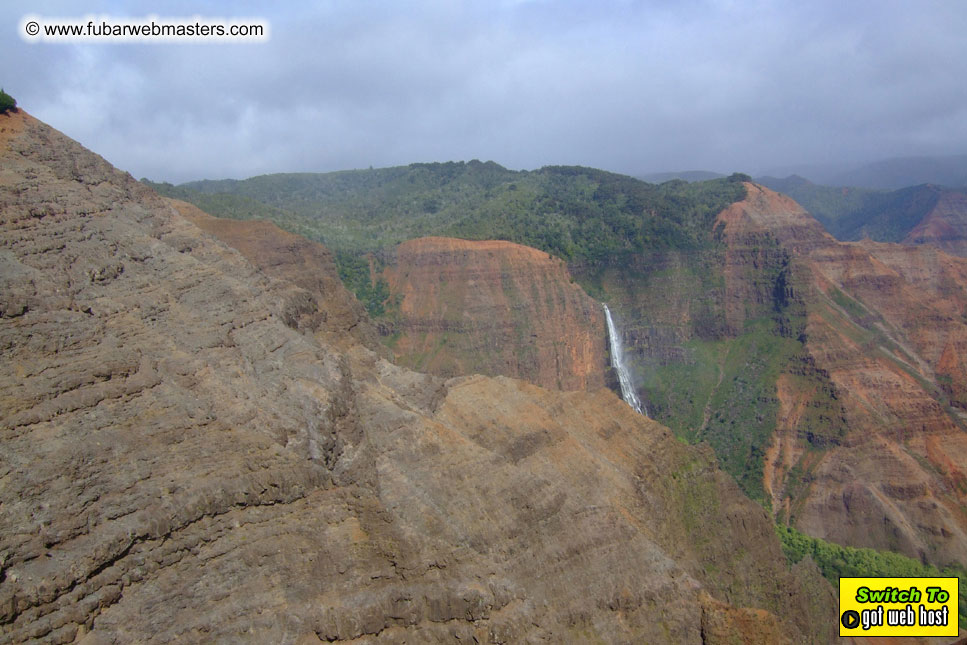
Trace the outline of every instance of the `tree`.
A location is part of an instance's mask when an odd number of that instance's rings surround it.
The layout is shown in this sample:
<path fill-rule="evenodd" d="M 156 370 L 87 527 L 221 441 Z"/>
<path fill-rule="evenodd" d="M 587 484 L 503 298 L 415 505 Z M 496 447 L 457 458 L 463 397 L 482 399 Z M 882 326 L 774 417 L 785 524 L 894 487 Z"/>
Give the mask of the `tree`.
<path fill-rule="evenodd" d="M 12 110 L 16 112 L 16 100 L 0 88 L 0 114 L 2 114 Z"/>

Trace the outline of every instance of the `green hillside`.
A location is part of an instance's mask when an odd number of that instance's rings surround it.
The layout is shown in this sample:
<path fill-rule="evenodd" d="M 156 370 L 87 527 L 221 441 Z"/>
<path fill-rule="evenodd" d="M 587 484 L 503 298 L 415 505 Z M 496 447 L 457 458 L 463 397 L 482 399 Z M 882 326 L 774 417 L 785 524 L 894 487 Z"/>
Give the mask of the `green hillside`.
<path fill-rule="evenodd" d="M 894 552 L 837 545 L 802 533 L 790 526 L 776 525 L 776 531 L 782 545 L 783 551 L 790 563 L 797 563 L 807 556 L 811 557 L 831 584 L 837 587 L 840 577 L 959 577 L 958 609 L 960 626 L 967 624 L 967 574 L 962 566 L 951 566 L 940 569 Z"/>
<path fill-rule="evenodd" d="M 720 210 L 743 196 L 742 176 L 691 184 L 677 180 L 655 186 L 623 175 L 582 167 L 547 167 L 534 171 L 512 171 L 492 162 L 471 161 L 409 165 L 402 167 L 317 174 L 276 174 L 243 180 L 201 181 L 177 186 L 150 184 L 164 194 L 188 201 L 213 214 L 238 218 L 261 217 L 326 244 L 335 251 L 373 252 L 419 236 L 447 235 L 471 239 L 505 239 L 542 249 L 567 260 L 601 260 L 615 254 L 653 248 L 692 248 L 710 243 L 709 223 Z"/>

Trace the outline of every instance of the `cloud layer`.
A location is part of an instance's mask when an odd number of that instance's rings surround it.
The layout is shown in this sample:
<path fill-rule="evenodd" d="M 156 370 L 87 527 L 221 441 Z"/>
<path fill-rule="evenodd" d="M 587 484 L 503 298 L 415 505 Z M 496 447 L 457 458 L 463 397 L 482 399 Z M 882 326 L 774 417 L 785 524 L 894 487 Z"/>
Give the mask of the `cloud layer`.
<path fill-rule="evenodd" d="M 961 2 L 686 0 L 576 2 L 566 0 L 377 2 L 354 0 L 267 9 L 244 3 L 165 3 L 163 16 L 259 17 L 271 23 L 271 41 L 263 44 L 27 44 L 16 31 L 22 15 L 81 17 L 74 3 L 34 3 L 0 8 L 7 35 L 0 42 L 4 86 L 26 109 L 139 177 L 175 181 L 294 171 L 319 171 L 431 161 L 489 159 L 516 169 L 550 164 L 582 164 L 630 173 L 697 168 L 755 173 L 793 163 L 860 162 L 885 156 L 967 153 L 967 4 Z M 160 13 L 159 4 L 103 2 L 83 12 L 133 17 Z"/>

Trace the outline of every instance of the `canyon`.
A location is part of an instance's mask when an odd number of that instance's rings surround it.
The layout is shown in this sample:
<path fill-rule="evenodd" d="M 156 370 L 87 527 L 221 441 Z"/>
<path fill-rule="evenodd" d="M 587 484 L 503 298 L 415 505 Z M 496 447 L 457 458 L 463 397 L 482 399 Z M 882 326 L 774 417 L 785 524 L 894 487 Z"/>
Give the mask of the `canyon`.
<path fill-rule="evenodd" d="M 691 441 L 710 441 L 724 467 L 778 519 L 812 535 L 842 544 L 891 550 L 939 565 L 967 563 L 967 449 L 964 416 L 967 369 L 963 362 L 967 317 L 967 262 L 930 246 L 836 241 L 794 201 L 749 182 L 745 198 L 718 214 L 711 226 L 720 246 L 691 251 L 671 250 L 635 255 L 605 266 L 566 265 L 536 250 L 509 243 L 423 238 L 401 244 L 386 270 L 392 295 L 402 302 L 392 344 L 402 362 L 448 376 L 461 373 L 503 374 L 552 388 L 593 390 L 605 383 L 618 392 L 618 378 L 603 360 L 601 317 L 575 284 L 596 284 L 621 319 L 621 332 L 642 398 L 660 420 Z"/>
<path fill-rule="evenodd" d="M 833 590 L 810 561 L 788 566 L 767 512 L 745 496 L 708 447 L 685 445 L 663 425 L 639 415 L 607 389 L 594 387 L 601 361 L 577 345 L 554 350 L 576 356 L 566 370 L 540 362 L 549 379 L 576 375 L 577 392 L 554 391 L 504 376 L 434 376 L 389 363 L 359 305 L 340 285 L 326 249 L 257 223 L 219 221 L 161 196 L 23 111 L 0 116 L 0 441 L 0 641 L 97 644 L 132 642 L 558 642 L 793 643 L 833 642 L 836 630 Z M 563 294 L 603 357 L 604 331 L 600 307 L 563 287 L 561 269 L 546 293 Z M 513 249 L 528 262 L 556 263 Z"/>
<path fill-rule="evenodd" d="M 556 166 L 531 172 L 511 172 L 490 162 L 433 164 L 332 174 L 268 176 L 237 182 L 197 182 L 208 202 L 223 198 L 265 199 L 266 217 L 353 248 L 359 238 L 371 239 L 368 280 L 386 282 L 388 312 L 374 317 L 381 336 L 402 364 L 447 377 L 475 373 L 511 376 L 556 389 L 620 388 L 619 378 L 609 366 L 601 310 L 584 293 L 608 305 L 618 325 L 635 391 L 650 414 L 687 442 L 711 444 L 722 467 L 779 522 L 842 544 L 890 550 L 942 566 L 965 562 L 962 338 L 965 307 L 961 258 L 954 257 L 963 210 L 958 192 L 927 185 L 882 194 L 817 187 L 803 180 L 785 183 L 820 201 L 837 196 L 859 200 L 854 206 L 872 218 L 866 225 L 850 214 L 849 226 L 888 233 L 905 244 L 836 241 L 799 204 L 737 176 L 694 185 L 671 181 L 656 187 L 592 169 Z M 496 235 L 507 241 L 454 239 L 456 234 L 472 237 Z M 299 199 L 285 200 L 285 187 L 298 191 Z"/>

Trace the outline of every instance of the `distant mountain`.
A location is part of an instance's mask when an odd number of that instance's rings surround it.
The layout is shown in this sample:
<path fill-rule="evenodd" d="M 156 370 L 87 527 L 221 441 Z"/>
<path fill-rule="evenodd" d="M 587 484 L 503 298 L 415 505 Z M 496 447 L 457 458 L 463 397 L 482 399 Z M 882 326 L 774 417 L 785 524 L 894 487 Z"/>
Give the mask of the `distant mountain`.
<path fill-rule="evenodd" d="M 885 190 L 896 190 L 911 186 L 929 183 L 952 188 L 967 188 L 967 155 L 951 156 L 927 156 L 891 158 L 860 165 L 831 164 L 795 165 L 770 170 L 761 174 L 768 176 L 779 177 L 790 175 L 798 175 L 818 184 L 829 186 L 843 186 Z"/>
<path fill-rule="evenodd" d="M 693 171 L 651 173 L 638 177 L 642 180 L 651 183 L 662 183 L 673 180 L 678 179 L 690 182 L 703 181 L 722 178 L 727 175 L 710 171 L 695 170 Z"/>
<path fill-rule="evenodd" d="M 868 238 L 874 241 L 932 245 L 955 255 L 967 256 L 967 193 L 931 184 L 923 184 L 890 191 L 851 187 L 837 187 L 817 185 L 802 177 L 795 175 L 786 178 L 762 177 L 756 181 L 767 187 L 790 196 L 814 216 L 839 240 L 854 241 Z"/>
<path fill-rule="evenodd" d="M 939 197 L 932 210 L 909 232 L 903 241 L 912 244 L 925 244 L 937 247 L 951 254 L 967 257 L 967 193 L 955 191 L 944 191 Z"/>
<path fill-rule="evenodd" d="M 855 168 L 855 164 L 839 163 L 830 163 L 826 164 L 795 164 L 778 167 L 769 168 L 760 173 L 764 177 L 785 177 L 794 175 L 806 178 L 811 182 L 823 185 L 837 185 L 836 178 Z"/>
<path fill-rule="evenodd" d="M 830 228 L 836 237 L 845 240 L 858 240 L 868 238 L 875 241 L 894 242 L 902 242 L 910 231 L 912 230 L 932 212 L 942 196 L 947 190 L 933 184 L 923 184 L 885 193 L 869 193 L 862 198 L 863 203 L 860 208 L 830 222 Z"/>
<path fill-rule="evenodd" d="M 967 155 L 944 157 L 910 157 L 889 159 L 868 164 L 839 176 L 834 183 L 838 185 L 895 190 L 914 185 L 929 183 L 955 188 L 967 188 Z"/>
<path fill-rule="evenodd" d="M 869 189 L 850 187 L 837 187 L 817 184 L 799 175 L 794 175 L 783 178 L 768 176 L 756 178 L 757 183 L 791 197 L 825 225 L 833 234 L 842 239 L 833 229 L 832 223 L 863 208 L 876 191 Z"/>

